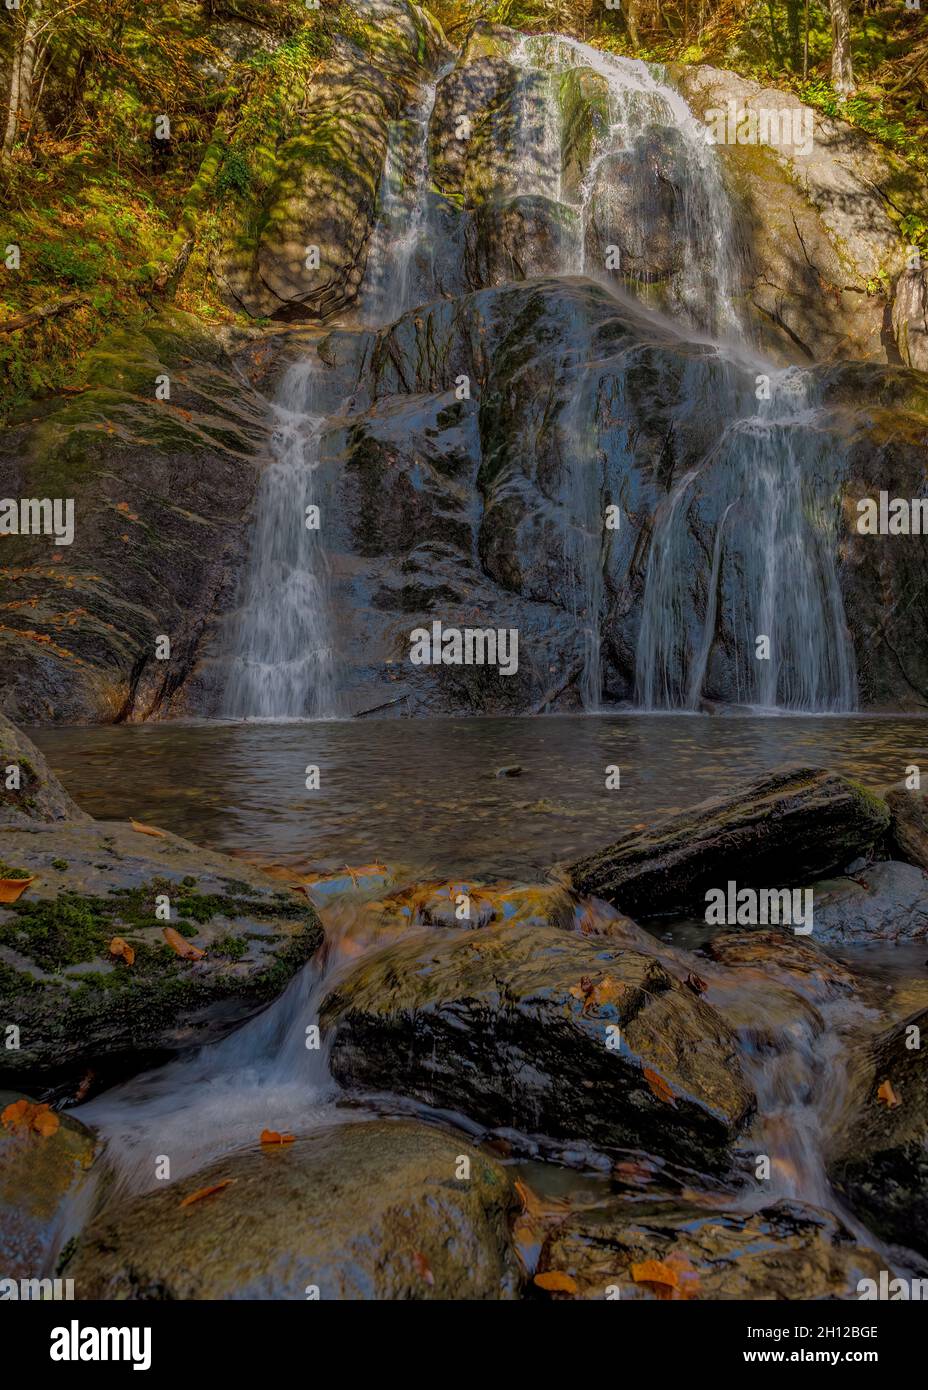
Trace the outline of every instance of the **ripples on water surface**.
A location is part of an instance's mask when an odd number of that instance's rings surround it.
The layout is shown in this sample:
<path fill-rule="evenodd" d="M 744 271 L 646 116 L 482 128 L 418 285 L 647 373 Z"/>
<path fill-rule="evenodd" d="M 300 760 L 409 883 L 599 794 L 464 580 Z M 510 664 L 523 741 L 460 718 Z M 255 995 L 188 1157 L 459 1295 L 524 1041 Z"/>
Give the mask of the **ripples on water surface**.
<path fill-rule="evenodd" d="M 96 818 L 142 818 L 214 849 L 254 853 L 297 865 L 338 866 L 377 859 L 421 873 L 530 878 L 558 861 L 601 847 L 630 827 L 712 796 L 786 760 L 844 770 L 875 789 L 902 778 L 907 763 L 928 764 L 928 717 L 738 717 L 606 715 L 526 719 L 432 719 L 301 723 L 175 724 L 38 729 L 33 736 L 75 798 Z M 621 788 L 607 791 L 604 770 L 613 763 L 621 769 Z M 321 767 L 321 789 L 305 789 L 308 764 Z M 496 777 L 499 767 L 517 764 L 524 769 L 519 777 Z"/>

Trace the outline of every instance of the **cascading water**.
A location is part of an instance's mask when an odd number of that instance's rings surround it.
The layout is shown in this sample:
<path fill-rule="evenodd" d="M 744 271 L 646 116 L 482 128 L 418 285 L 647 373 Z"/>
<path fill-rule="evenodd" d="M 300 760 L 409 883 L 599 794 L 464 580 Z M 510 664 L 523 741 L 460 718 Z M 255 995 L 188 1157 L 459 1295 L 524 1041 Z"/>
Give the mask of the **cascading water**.
<path fill-rule="evenodd" d="M 364 323 L 378 328 L 390 323 L 433 293 L 434 273 L 429 260 L 429 210 L 428 205 L 429 171 L 428 142 L 430 121 L 435 104 L 438 83 L 448 69 L 443 69 L 423 90 L 421 97 L 392 129 L 380 187 L 378 219 L 371 240 L 361 295 Z"/>
<path fill-rule="evenodd" d="M 326 490 L 321 448 L 325 422 L 321 409 L 323 367 L 314 352 L 287 370 L 274 409 L 273 459 L 261 479 L 250 561 L 244 579 L 242 602 L 232 628 L 232 657 L 222 713 L 231 718 L 326 718 L 338 714 L 333 640 L 328 595 L 329 571 L 320 529 L 309 524 L 308 508 L 316 505 L 324 516 Z"/>
<path fill-rule="evenodd" d="M 679 480 L 657 518 L 648 559 L 636 671 L 636 695 L 645 708 L 697 708 L 704 694 L 711 656 L 722 626 L 730 639 L 735 688 L 724 693 L 739 702 L 760 707 L 826 711 L 856 707 L 856 672 L 834 557 L 839 517 L 839 495 L 816 423 L 821 412 L 814 403 L 811 376 L 795 368 L 768 374 L 772 392 L 749 414 L 733 394 L 728 407 L 734 417 L 704 460 Z M 690 597 L 694 574 L 693 531 L 709 488 L 718 514 L 698 639 L 689 640 L 686 610 L 698 608 Z"/>
<path fill-rule="evenodd" d="M 660 67 L 601 51 L 579 41 L 557 35 L 544 35 L 521 40 L 510 61 L 530 72 L 545 69 L 548 81 L 541 107 L 545 115 L 534 124 L 546 133 L 561 129 L 550 77 L 585 68 L 602 80 L 607 109 L 607 129 L 594 138 L 591 158 L 577 193 L 578 235 L 562 273 L 592 276 L 614 287 L 616 270 L 633 289 L 639 276 L 629 236 L 640 246 L 659 239 L 667 211 L 657 195 L 672 185 L 674 237 L 679 239 L 679 270 L 671 276 L 667 307 L 697 330 L 723 336 L 739 335 L 735 299 L 739 254 L 732 208 L 714 152 L 706 139 L 706 130 L 677 91 L 669 85 Z M 674 144 L 669 153 L 673 179 L 663 179 L 653 166 L 653 147 L 647 135 L 672 132 Z M 628 204 L 612 197 L 630 186 L 634 189 L 634 208 L 640 225 L 628 229 Z M 561 169 L 544 190 L 550 197 L 561 198 Z M 611 163 L 619 162 L 621 189 L 609 178 Z M 602 254 L 614 245 L 615 266 Z M 594 221 L 600 225 L 604 235 L 591 236 Z"/>

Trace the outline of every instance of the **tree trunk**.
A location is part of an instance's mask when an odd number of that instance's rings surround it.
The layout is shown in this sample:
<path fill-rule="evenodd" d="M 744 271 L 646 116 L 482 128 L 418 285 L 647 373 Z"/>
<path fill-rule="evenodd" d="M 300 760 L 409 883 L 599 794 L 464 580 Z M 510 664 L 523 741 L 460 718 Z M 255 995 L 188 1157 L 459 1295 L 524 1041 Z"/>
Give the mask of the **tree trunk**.
<path fill-rule="evenodd" d="M 24 10 L 22 31 L 13 45 L 6 117 L 2 148 L 3 154 L 10 154 L 21 129 L 30 127 L 33 117 L 33 83 L 35 75 L 38 45 L 36 36 L 42 20 L 45 0 L 27 0 L 28 10 Z"/>
<path fill-rule="evenodd" d="M 832 36 L 832 84 L 836 92 L 846 95 L 854 91 L 855 87 L 852 64 L 850 36 L 849 0 L 830 0 Z"/>

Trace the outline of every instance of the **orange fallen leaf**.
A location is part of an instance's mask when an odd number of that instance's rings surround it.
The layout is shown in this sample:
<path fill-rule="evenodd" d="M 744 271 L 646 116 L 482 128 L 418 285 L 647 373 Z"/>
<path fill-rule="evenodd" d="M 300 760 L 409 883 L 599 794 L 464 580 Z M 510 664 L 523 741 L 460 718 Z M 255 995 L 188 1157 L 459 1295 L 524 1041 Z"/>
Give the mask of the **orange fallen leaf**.
<path fill-rule="evenodd" d="M 109 944 L 109 953 L 124 960 L 126 965 L 130 966 L 134 963 L 135 957 L 135 950 L 122 938 L 117 936 L 112 939 Z"/>
<path fill-rule="evenodd" d="M 185 959 L 196 960 L 205 957 L 205 951 L 193 945 L 172 927 L 163 927 L 163 935 L 168 945 L 180 956 Z"/>
<path fill-rule="evenodd" d="M 656 1260 L 647 1260 L 642 1262 L 631 1264 L 631 1272 L 633 1280 L 637 1283 L 647 1283 L 668 1286 L 675 1289 L 679 1284 L 677 1272 L 668 1265 Z"/>
<path fill-rule="evenodd" d="M 168 833 L 158 828 L 153 827 L 138 821 L 130 817 L 130 823 L 133 830 L 139 833 L 161 838 L 166 838 Z"/>
<path fill-rule="evenodd" d="M 189 1206 L 208 1197 L 224 1190 L 236 1180 L 232 1178 L 226 1178 L 215 1184 L 199 1189 L 186 1197 L 178 1204 L 181 1208 Z"/>
<path fill-rule="evenodd" d="M 284 1134 L 266 1129 L 261 1132 L 260 1142 L 264 1145 L 281 1145 L 295 1142 L 295 1136 L 288 1133 Z"/>
<path fill-rule="evenodd" d="M 3 1111 L 0 1120 L 5 1128 L 22 1133 L 35 1133 L 44 1138 L 48 1138 L 60 1128 L 60 1118 L 46 1102 L 42 1104 L 21 1100 L 8 1105 Z"/>
<path fill-rule="evenodd" d="M 675 1099 L 674 1092 L 662 1076 L 649 1068 L 644 1068 L 642 1073 L 652 1093 L 660 1100 L 671 1105 L 675 1105 Z"/>
<path fill-rule="evenodd" d="M 578 1286 L 575 1280 L 569 1275 L 562 1271 L 549 1271 L 534 1276 L 534 1282 L 538 1287 L 551 1292 L 561 1292 L 573 1294 L 578 1293 Z"/>
<path fill-rule="evenodd" d="M 413 1251 L 413 1263 L 419 1275 L 427 1285 L 433 1286 L 435 1281 L 431 1268 L 425 1256 L 420 1251 Z"/>
<path fill-rule="evenodd" d="M 891 1082 L 887 1079 L 882 1082 L 877 1091 L 877 1096 L 880 1101 L 889 1108 L 894 1108 L 900 1105 L 901 1101 L 895 1092 Z"/>

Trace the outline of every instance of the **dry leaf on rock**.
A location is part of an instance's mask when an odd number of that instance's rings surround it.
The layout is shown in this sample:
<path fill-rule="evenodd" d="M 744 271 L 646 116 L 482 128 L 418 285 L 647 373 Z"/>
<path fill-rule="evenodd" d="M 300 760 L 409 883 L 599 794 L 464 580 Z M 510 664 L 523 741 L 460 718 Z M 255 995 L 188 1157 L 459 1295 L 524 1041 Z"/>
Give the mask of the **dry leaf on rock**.
<path fill-rule="evenodd" d="M 185 959 L 198 960 L 205 956 L 205 951 L 193 945 L 178 932 L 174 928 L 165 926 L 162 932 L 167 943 L 175 953 Z"/>

